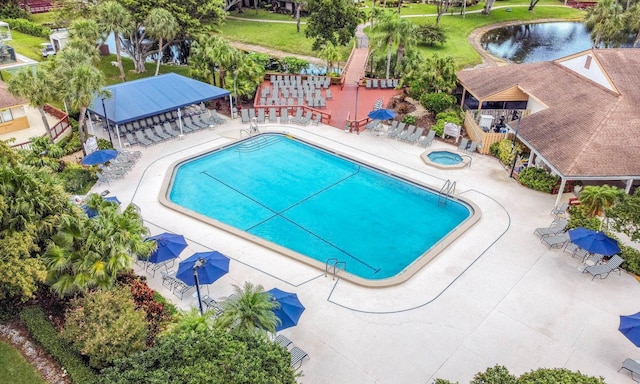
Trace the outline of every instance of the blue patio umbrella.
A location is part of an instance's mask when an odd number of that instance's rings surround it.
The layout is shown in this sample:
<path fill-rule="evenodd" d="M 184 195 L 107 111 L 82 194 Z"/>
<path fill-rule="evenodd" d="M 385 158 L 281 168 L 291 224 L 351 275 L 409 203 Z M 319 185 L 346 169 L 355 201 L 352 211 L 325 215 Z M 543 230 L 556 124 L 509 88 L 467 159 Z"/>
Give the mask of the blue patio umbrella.
<path fill-rule="evenodd" d="M 296 325 L 297 325 L 299 319 L 305 308 L 301 303 L 295 293 L 286 292 L 276 288 L 273 288 L 267 292 L 271 295 L 273 300 L 277 301 L 280 305 L 280 307 L 274 310 L 275 315 L 282 321 L 276 328 L 276 332 Z"/>
<path fill-rule="evenodd" d="M 86 205 L 82 205 L 86 213 L 89 218 L 92 218 L 98 215 L 98 214 L 97 210 Z M 109 197 L 104 197 L 104 200 L 110 202 L 120 205 L 121 203 L 117 197 L 116 196 L 113 196 Z"/>
<path fill-rule="evenodd" d="M 569 236 L 571 241 L 586 251 L 592 253 L 600 254 L 606 256 L 610 256 L 620 252 L 619 246 L 616 240 L 609 237 L 601 232 L 588 229 L 581 227 L 569 230 Z"/>
<path fill-rule="evenodd" d="M 203 260 L 203 264 L 198 268 L 198 278 L 200 285 L 211 284 L 224 275 L 229 272 L 229 259 L 224 255 L 217 251 L 210 252 L 202 252 L 194 254 L 180 263 L 176 275 L 176 277 L 188 285 L 193 287 L 195 284 L 194 271 L 193 269 L 195 264 L 201 259 Z"/>
<path fill-rule="evenodd" d="M 372 111 L 368 114 L 368 117 L 374 120 L 388 120 L 392 119 L 397 115 L 394 111 L 386 109 L 380 109 Z"/>
<path fill-rule="evenodd" d="M 110 149 L 106 150 L 98 150 L 90 154 L 83 158 L 80 164 L 87 165 L 91 165 L 102 164 L 107 162 L 117 157 L 119 152 L 117 150 Z"/>
<path fill-rule="evenodd" d="M 148 241 L 156 241 L 157 247 L 150 255 L 148 261 L 152 263 L 161 263 L 165 261 L 173 259 L 179 256 L 180 254 L 187 246 L 184 236 L 167 232 L 147 238 Z"/>
<path fill-rule="evenodd" d="M 620 324 L 618 330 L 628 338 L 632 343 L 638 347 L 640 347 L 640 312 L 635 314 L 626 316 L 620 316 Z"/>

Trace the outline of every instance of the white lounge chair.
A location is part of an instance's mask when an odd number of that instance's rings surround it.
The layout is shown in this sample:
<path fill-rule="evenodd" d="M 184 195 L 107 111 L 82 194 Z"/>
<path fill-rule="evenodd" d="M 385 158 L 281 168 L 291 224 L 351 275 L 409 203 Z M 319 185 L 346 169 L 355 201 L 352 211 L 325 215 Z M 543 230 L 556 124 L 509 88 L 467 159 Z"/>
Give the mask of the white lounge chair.
<path fill-rule="evenodd" d="M 296 370 L 300 368 L 304 359 L 309 358 L 308 354 L 295 345 L 291 350 L 290 352 L 291 356 L 291 367 L 296 369 Z"/>
<path fill-rule="evenodd" d="M 533 232 L 542 237 L 554 235 L 558 234 L 561 232 L 565 231 L 568 224 L 568 220 L 564 219 L 560 219 L 553 222 L 549 227 L 543 228 L 538 228 Z"/>
<path fill-rule="evenodd" d="M 605 263 L 587 267 L 583 271 L 583 273 L 587 272 L 592 275 L 592 281 L 596 276 L 600 276 L 600 279 L 605 279 L 613 271 L 618 271 L 620 275 L 620 266 L 624 263 L 624 259 L 617 255 L 614 255 Z"/>
<path fill-rule="evenodd" d="M 434 130 L 430 130 L 428 134 L 425 136 L 420 137 L 418 141 L 418 145 L 422 147 L 425 147 L 430 146 L 433 141 L 435 137 L 435 132 Z"/>
<path fill-rule="evenodd" d="M 631 378 L 636 382 L 640 382 L 638 379 L 636 379 L 634 375 L 640 375 L 640 362 L 637 361 L 629 358 L 627 358 L 623 363 L 622 367 L 618 370 L 618 372 L 623 369 L 624 369 L 628 370 L 631 374 Z"/>

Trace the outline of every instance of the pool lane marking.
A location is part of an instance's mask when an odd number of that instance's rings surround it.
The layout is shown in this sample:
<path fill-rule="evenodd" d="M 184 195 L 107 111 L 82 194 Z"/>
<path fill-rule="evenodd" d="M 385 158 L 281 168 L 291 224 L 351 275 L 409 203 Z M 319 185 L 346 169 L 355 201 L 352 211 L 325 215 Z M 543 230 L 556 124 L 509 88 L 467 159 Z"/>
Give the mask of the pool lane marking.
<path fill-rule="evenodd" d="M 282 213 L 321 193 L 326 191 L 354 176 L 360 172 L 361 166 L 357 164 L 357 171 L 331 184 L 278 212 L 269 207 L 264 204 L 214 176 L 209 174 L 206 171 L 200 172 L 208 177 L 233 190 L 259 205 L 272 212 L 274 215 L 244 230 L 246 233 L 259 226 L 276 217 L 280 217 L 303 230 L 323 242 L 370 269 L 376 274 L 382 269 L 376 268 L 367 263 L 343 249 L 325 239 L 294 221 L 282 215 Z"/>

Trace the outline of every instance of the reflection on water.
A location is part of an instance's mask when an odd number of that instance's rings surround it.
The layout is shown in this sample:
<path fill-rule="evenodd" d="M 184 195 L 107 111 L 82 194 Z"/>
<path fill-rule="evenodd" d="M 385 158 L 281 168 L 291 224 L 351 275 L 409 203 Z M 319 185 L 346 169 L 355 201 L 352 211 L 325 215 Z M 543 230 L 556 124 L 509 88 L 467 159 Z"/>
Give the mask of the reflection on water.
<path fill-rule="evenodd" d="M 536 62 L 553 60 L 592 48 L 593 44 L 588 29 L 581 22 L 553 22 L 551 23 L 525 24 L 510 26 L 490 30 L 482 36 L 481 43 L 482 47 L 493 55 L 518 63 Z"/>

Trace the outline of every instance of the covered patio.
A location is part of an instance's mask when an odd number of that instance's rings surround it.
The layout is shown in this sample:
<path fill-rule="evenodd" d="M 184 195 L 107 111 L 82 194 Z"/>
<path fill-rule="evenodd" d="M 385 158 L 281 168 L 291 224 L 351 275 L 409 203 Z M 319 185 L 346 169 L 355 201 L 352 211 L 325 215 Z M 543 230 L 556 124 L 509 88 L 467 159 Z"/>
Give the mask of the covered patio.
<path fill-rule="evenodd" d="M 230 92 L 224 89 L 220 88 L 173 73 L 131 81 L 103 88 L 109 96 L 95 96 L 88 109 L 89 113 L 107 121 L 105 129 L 110 130 L 117 138 L 119 148 L 123 148 L 120 129 L 123 124 L 158 115 L 162 113 L 174 111 L 178 111 L 178 125 L 182 131 L 182 111 L 186 107 L 198 104 L 203 102 L 228 96 Z"/>
<path fill-rule="evenodd" d="M 640 144 L 635 129 L 640 123 L 640 114 L 637 107 L 640 103 L 640 78 L 628 68 L 637 68 L 640 63 L 640 49 L 602 49 L 586 51 L 554 61 L 463 71 L 458 72 L 459 81 L 465 90 L 480 100 L 491 101 L 495 95 L 506 95 L 509 90 L 517 90 L 528 97 L 526 107 L 527 113 L 523 113 L 521 119 L 510 124 L 510 132 L 529 149 L 531 154 L 527 162 L 528 166 L 544 167 L 561 178 L 560 192 L 568 181 L 581 181 L 587 183 L 606 182 L 622 186 L 627 192 L 631 191 L 634 181 L 640 179 Z M 561 198 L 561 192 L 556 201 L 556 206 Z"/>

